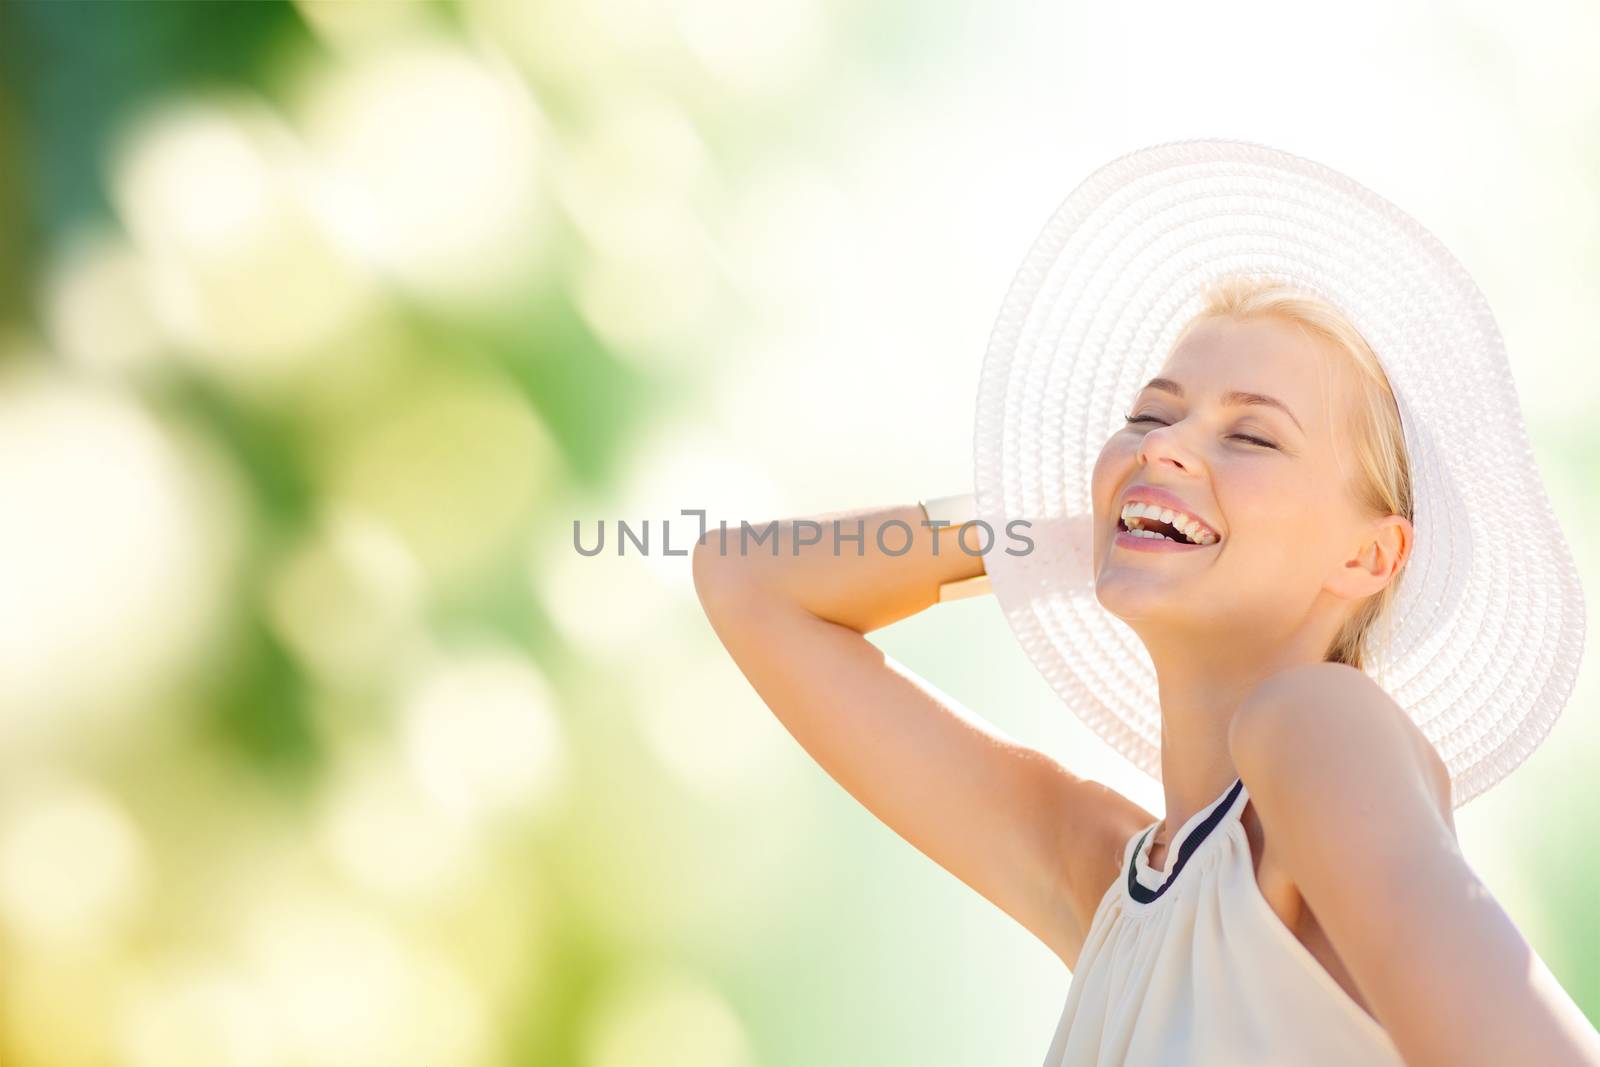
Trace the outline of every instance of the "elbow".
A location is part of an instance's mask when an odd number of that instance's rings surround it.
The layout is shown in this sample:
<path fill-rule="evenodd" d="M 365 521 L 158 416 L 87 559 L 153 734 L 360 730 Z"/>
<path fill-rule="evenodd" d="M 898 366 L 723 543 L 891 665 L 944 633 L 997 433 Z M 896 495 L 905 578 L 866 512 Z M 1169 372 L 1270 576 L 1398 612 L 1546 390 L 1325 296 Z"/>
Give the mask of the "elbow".
<path fill-rule="evenodd" d="M 719 554 L 715 531 L 710 533 L 696 544 L 692 551 L 691 560 L 692 581 L 697 595 L 703 607 L 709 615 L 715 601 L 720 601 L 728 584 L 726 559 Z"/>
<path fill-rule="evenodd" d="M 722 551 L 721 533 L 711 530 L 692 548 L 691 567 L 693 584 L 704 611 L 711 617 L 747 600 L 757 586 L 747 560 Z"/>

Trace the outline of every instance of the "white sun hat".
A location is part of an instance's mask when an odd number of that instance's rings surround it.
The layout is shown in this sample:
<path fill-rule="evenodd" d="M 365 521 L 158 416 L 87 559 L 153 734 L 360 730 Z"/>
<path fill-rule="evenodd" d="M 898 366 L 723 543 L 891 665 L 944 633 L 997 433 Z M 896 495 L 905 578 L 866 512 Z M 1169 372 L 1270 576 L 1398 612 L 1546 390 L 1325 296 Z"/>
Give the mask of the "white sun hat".
<path fill-rule="evenodd" d="M 1529 444 L 1503 341 L 1486 301 L 1463 267 L 1438 240 L 1399 208 L 1336 170 L 1265 146 L 1234 140 L 1192 140 L 1148 147 L 1106 163 L 1071 192 L 1034 242 L 1007 292 L 984 359 L 975 419 L 976 517 L 1003 537 L 1009 522 L 1026 518 L 1034 547 L 1024 555 L 992 550 L 984 557 L 992 588 L 1021 646 L 1068 707 L 1137 767 L 1160 779 L 1160 713 L 1154 663 L 1134 631 L 1097 602 L 1093 583 L 1091 474 L 1098 455 L 1140 386 L 1158 371 L 1182 326 L 1200 309 L 1203 290 L 1220 275 L 1244 273 L 1281 280 L 1324 299 L 1345 315 L 1374 350 L 1396 395 L 1413 479 L 1415 543 L 1391 605 L 1391 643 L 1368 666 L 1439 752 L 1451 776 L 1456 807 L 1508 775 L 1543 741 L 1573 690 L 1584 641 L 1585 606 L 1572 554 L 1553 513 Z"/>

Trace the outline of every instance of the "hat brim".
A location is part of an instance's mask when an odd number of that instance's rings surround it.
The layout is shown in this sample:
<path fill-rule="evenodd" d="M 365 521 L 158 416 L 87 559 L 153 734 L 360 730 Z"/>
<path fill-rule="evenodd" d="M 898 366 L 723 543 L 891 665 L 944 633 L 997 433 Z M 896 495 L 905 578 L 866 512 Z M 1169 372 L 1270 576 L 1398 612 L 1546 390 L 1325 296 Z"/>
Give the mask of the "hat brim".
<path fill-rule="evenodd" d="M 1309 290 L 1342 311 L 1375 351 L 1396 394 L 1413 479 L 1415 544 L 1391 605 L 1392 644 L 1372 669 L 1445 760 L 1458 807 L 1508 774 L 1543 741 L 1572 692 L 1583 647 L 1586 614 L 1578 573 L 1536 467 L 1500 333 L 1482 293 L 1451 253 L 1415 220 L 1370 190 L 1325 166 L 1262 145 L 1230 140 L 1194 140 L 1153 146 L 1115 159 L 1077 186 L 1051 217 L 1016 273 L 992 332 L 980 379 L 975 430 L 977 515 L 999 532 L 1016 519 L 1028 519 L 1035 548 L 1026 554 L 991 553 L 985 560 L 996 597 L 1024 650 L 1068 707 L 1136 766 L 1160 778 L 1160 714 L 1153 662 L 1134 631 L 1096 602 L 1092 569 L 1093 511 L 1089 480 L 1098 454 L 1142 383 L 1155 374 L 1211 281 L 1224 274 L 1261 274 Z"/>

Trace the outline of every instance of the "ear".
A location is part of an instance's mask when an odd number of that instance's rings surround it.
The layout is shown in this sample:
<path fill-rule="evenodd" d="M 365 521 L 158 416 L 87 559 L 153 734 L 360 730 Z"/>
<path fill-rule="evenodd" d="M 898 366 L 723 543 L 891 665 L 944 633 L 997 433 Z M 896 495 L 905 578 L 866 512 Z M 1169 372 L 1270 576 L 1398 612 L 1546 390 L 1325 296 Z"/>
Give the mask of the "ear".
<path fill-rule="evenodd" d="M 1414 530 L 1412 523 L 1403 516 L 1391 514 L 1371 521 L 1363 530 L 1351 555 L 1337 565 L 1326 583 L 1326 589 L 1338 596 L 1349 599 L 1360 599 L 1379 591 L 1395 578 L 1400 567 L 1409 556 L 1413 544 Z"/>

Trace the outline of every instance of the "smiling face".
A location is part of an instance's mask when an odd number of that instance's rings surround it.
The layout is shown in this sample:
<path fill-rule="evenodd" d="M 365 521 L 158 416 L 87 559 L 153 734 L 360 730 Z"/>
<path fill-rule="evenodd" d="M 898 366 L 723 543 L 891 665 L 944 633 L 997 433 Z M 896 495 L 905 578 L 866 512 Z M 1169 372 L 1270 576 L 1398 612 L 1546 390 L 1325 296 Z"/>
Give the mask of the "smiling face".
<path fill-rule="evenodd" d="M 1146 637 L 1171 634 L 1223 648 L 1295 635 L 1331 635 L 1364 595 L 1383 586 L 1382 559 L 1363 559 L 1363 542 L 1372 536 L 1378 519 L 1357 502 L 1348 460 L 1350 373 L 1331 343 L 1282 318 L 1199 319 L 1172 350 L 1152 386 L 1141 388 L 1126 411 L 1134 419 L 1107 440 L 1094 467 L 1092 487 L 1095 518 L 1094 569 L 1098 602 Z M 1163 490 L 1215 533 L 1215 540 L 1191 548 L 1120 533 L 1124 499 L 1150 489 Z"/>

